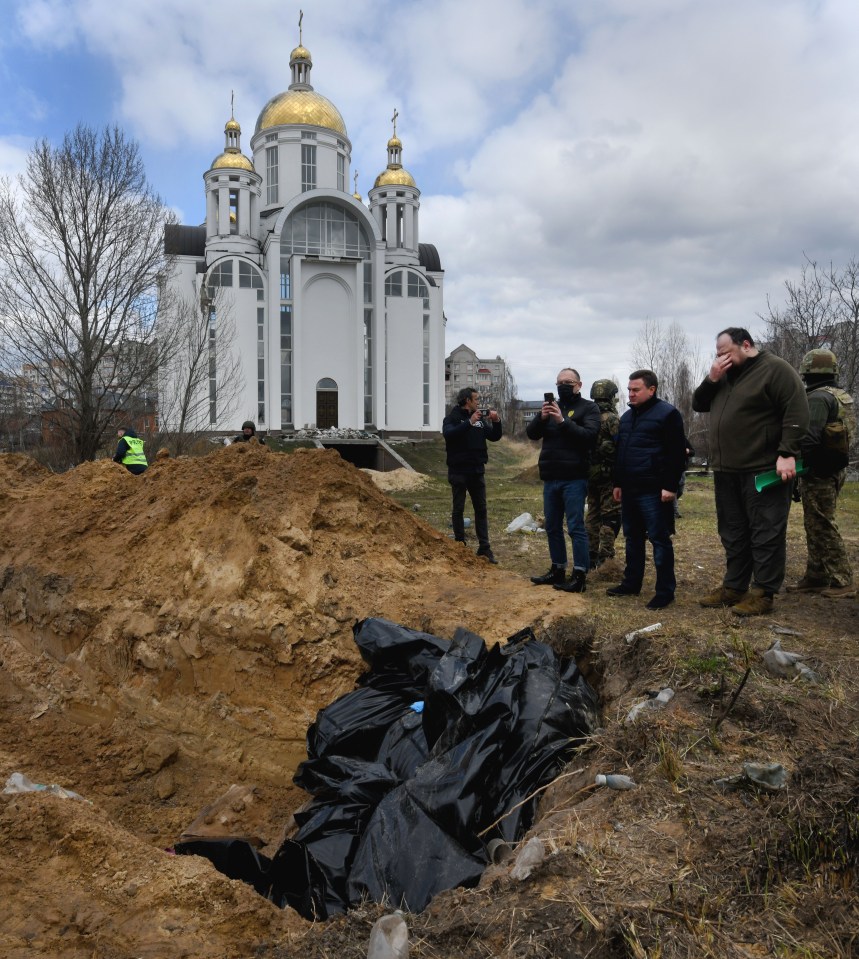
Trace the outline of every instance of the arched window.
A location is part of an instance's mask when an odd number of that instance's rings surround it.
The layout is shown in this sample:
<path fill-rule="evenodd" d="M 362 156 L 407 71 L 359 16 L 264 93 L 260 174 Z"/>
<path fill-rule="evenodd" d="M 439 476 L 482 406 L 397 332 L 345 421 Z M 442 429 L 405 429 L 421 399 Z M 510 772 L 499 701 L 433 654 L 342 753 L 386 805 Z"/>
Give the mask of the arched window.
<path fill-rule="evenodd" d="M 343 207 L 325 201 L 306 204 L 298 209 L 286 220 L 281 235 L 281 254 L 285 256 L 296 254 L 338 256 L 368 259 L 370 255 L 370 243 L 364 227 L 355 214 Z"/>

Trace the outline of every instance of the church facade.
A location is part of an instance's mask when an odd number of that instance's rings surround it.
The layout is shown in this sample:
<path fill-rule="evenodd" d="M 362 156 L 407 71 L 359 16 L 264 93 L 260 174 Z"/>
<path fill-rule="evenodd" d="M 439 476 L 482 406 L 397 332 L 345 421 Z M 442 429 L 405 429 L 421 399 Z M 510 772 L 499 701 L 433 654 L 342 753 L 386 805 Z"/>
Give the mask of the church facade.
<path fill-rule="evenodd" d="M 358 193 L 349 193 L 351 148 L 345 123 L 337 108 L 311 86 L 312 55 L 301 43 L 290 56 L 291 84 L 262 108 L 250 141 L 250 157 L 241 152 L 241 127 L 232 115 L 225 128 L 225 148 L 204 175 L 206 216 L 204 226 L 170 226 L 165 232 L 165 248 L 176 264 L 171 289 L 174 299 L 201 309 L 208 325 L 208 374 L 196 386 L 208 431 L 232 431 L 248 418 L 264 431 L 341 428 L 410 434 L 439 431 L 444 413 L 444 343 L 443 272 L 436 247 L 419 242 L 420 190 L 402 163 L 402 144 L 395 131 L 387 145 L 387 166 L 376 178 L 365 205 Z M 168 376 L 160 385 L 165 420 L 176 419 L 175 384 Z M 238 368 L 238 385 L 227 391 L 223 381 L 226 354 Z M 229 344 L 219 341 L 218 317 L 229 317 Z M 177 429 L 179 423 L 165 421 L 163 427 Z"/>

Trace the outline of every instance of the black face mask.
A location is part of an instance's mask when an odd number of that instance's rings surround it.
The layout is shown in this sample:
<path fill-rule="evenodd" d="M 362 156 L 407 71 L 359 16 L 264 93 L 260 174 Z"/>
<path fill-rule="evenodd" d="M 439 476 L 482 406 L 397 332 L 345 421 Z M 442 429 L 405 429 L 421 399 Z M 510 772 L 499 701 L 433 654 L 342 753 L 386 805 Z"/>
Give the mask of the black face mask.
<path fill-rule="evenodd" d="M 557 386 L 559 398 L 562 402 L 569 403 L 573 401 L 575 396 L 575 392 L 573 387 L 568 385 L 559 385 Z"/>

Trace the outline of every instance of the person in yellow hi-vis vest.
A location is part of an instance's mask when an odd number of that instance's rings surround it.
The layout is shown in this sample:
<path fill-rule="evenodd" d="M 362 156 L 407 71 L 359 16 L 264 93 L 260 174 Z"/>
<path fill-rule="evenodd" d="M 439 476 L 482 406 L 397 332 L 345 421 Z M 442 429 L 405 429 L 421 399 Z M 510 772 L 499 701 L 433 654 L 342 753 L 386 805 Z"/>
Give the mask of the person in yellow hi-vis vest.
<path fill-rule="evenodd" d="M 135 431 L 129 427 L 120 427 L 117 431 L 118 442 L 113 461 L 122 464 L 130 472 L 135 475 L 143 473 L 147 469 L 148 464 L 144 451 L 144 441 L 138 437 Z"/>

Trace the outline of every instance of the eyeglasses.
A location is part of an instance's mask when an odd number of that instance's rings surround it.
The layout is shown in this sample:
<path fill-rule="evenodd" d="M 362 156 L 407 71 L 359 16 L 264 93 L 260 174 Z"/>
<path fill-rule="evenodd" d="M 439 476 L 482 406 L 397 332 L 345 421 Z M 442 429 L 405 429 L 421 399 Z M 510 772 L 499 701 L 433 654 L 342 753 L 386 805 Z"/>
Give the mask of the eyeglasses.
<path fill-rule="evenodd" d="M 562 386 L 573 386 L 580 385 L 580 381 L 570 380 L 565 381 L 560 381 L 556 383 L 556 386 L 560 388 Z"/>

